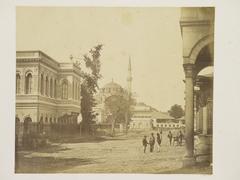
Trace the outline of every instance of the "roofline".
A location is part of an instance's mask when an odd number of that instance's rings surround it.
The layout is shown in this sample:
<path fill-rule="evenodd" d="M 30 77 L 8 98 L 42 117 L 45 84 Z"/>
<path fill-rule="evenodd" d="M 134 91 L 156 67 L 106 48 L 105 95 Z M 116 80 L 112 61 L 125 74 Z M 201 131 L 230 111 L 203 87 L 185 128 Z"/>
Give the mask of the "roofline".
<path fill-rule="evenodd" d="M 60 64 L 60 62 L 59 62 L 48 55 L 42 51 L 40 50 L 22 50 L 20 51 L 16 51 L 16 53 L 32 53 L 37 52 L 41 55 L 40 56 L 42 55 L 51 60 L 58 64 Z M 17 55 L 16 58 L 18 58 Z"/>
<path fill-rule="evenodd" d="M 16 51 L 16 53 L 35 53 L 33 52 L 39 53 L 41 59 L 41 55 L 47 58 L 57 64 L 58 64 L 59 67 L 60 65 L 61 64 L 72 64 L 74 68 L 75 67 L 77 69 L 81 71 L 81 70 L 82 69 L 73 63 L 69 62 L 60 62 L 54 59 L 42 51 L 40 50 L 19 50 L 21 51 Z M 15 57 L 18 58 L 18 56 Z"/>

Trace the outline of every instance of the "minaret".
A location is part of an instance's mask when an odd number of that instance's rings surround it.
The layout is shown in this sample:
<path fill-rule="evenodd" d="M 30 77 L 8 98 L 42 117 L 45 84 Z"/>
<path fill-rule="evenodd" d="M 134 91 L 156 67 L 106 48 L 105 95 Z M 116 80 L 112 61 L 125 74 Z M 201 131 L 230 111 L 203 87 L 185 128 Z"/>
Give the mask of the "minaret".
<path fill-rule="evenodd" d="M 127 79 L 128 89 L 127 88 L 129 95 L 131 95 L 132 89 L 132 79 L 131 64 L 131 57 L 129 57 L 128 71 L 128 75 Z"/>

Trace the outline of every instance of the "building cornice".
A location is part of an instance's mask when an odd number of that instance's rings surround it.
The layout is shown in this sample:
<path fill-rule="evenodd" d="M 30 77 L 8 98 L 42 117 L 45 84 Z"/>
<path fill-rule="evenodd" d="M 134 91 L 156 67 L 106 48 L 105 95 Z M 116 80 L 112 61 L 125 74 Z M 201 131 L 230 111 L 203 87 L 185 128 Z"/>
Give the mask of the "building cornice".
<path fill-rule="evenodd" d="M 213 25 L 214 23 L 214 21 L 210 20 L 182 20 L 180 21 L 180 25 L 181 27 L 194 26 L 206 26 Z"/>

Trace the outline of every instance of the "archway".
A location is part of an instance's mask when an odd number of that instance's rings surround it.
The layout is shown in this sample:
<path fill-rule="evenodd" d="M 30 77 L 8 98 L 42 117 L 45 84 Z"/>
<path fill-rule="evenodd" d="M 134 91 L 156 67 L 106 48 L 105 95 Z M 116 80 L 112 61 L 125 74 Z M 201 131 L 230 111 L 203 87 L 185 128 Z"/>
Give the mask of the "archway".
<path fill-rule="evenodd" d="M 30 130 L 31 126 L 30 128 L 32 121 L 31 117 L 27 116 L 29 117 L 27 117 L 24 119 L 23 128 L 23 133 L 25 134 L 29 134 L 30 132 Z"/>
<path fill-rule="evenodd" d="M 33 74 L 29 73 L 26 75 L 25 86 L 25 93 L 27 94 L 31 94 L 32 92 L 32 75 Z"/>
<path fill-rule="evenodd" d="M 199 52 L 199 53 L 196 58 L 195 63 L 195 75 L 196 77 L 198 73 L 203 69 L 208 66 L 213 66 L 214 64 L 214 60 L 213 62 L 214 56 L 214 51 L 213 46 L 214 46 L 213 42 L 211 43 L 210 43 L 203 47 Z"/>
<path fill-rule="evenodd" d="M 19 144 L 19 140 L 20 128 L 20 120 L 17 115 L 15 118 L 15 151 L 17 151 L 17 148 Z"/>
<path fill-rule="evenodd" d="M 199 132 L 206 135 L 212 132 L 212 116 L 213 102 L 212 104 L 213 96 L 213 77 L 214 55 L 214 43 L 212 42 L 210 43 L 205 45 L 199 52 L 199 53 L 196 58 L 195 65 L 195 78 L 194 76 L 196 90 L 194 94 L 195 96 L 195 118 L 195 122 L 198 133 Z M 212 72 L 205 73 L 203 72 L 207 71 L 207 70 Z"/>
<path fill-rule="evenodd" d="M 197 74 L 204 68 L 208 66 L 213 66 L 214 52 L 214 48 L 213 36 L 211 35 L 207 35 L 209 36 L 206 36 L 200 40 L 194 45 L 190 54 L 186 59 L 184 59 L 185 81 L 185 121 L 186 121 L 185 125 L 185 129 L 186 151 L 186 163 L 192 163 L 194 158 L 193 158 L 196 153 L 195 149 L 194 140 L 196 117 L 196 108 L 198 104 L 196 94 L 197 94 L 194 88 L 196 86 L 198 79 Z"/>
<path fill-rule="evenodd" d="M 197 60 L 200 53 L 204 48 L 205 47 L 211 44 L 210 49 L 209 49 L 212 55 L 213 55 L 214 45 L 213 47 L 214 43 L 214 38 L 213 34 L 208 34 L 210 35 L 207 35 L 202 38 L 197 42 L 193 45 L 191 50 L 189 56 L 184 58 L 184 64 L 190 63 L 191 64 L 195 64 Z"/>

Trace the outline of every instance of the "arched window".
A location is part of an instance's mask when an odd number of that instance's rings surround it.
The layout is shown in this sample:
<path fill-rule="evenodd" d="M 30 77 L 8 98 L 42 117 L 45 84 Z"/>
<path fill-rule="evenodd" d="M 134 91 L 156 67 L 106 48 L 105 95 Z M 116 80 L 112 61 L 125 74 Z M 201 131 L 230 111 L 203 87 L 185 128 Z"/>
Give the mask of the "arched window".
<path fill-rule="evenodd" d="M 48 123 L 48 118 L 46 116 L 45 121 L 45 123 Z"/>
<path fill-rule="evenodd" d="M 54 80 L 50 79 L 50 97 L 53 97 L 53 81 Z"/>
<path fill-rule="evenodd" d="M 49 96 L 49 82 L 48 77 L 46 77 L 45 86 L 45 95 L 48 96 Z"/>
<path fill-rule="evenodd" d="M 44 95 L 44 81 L 43 74 L 41 74 L 41 94 Z"/>
<path fill-rule="evenodd" d="M 20 88 L 21 78 L 19 74 L 17 74 L 16 77 L 16 93 L 19 94 L 20 92 Z"/>
<path fill-rule="evenodd" d="M 32 120 L 30 117 L 26 117 L 24 120 L 23 127 L 23 132 L 24 134 L 28 134 L 30 132 L 30 128 Z"/>
<path fill-rule="evenodd" d="M 63 81 L 62 86 L 62 99 L 68 99 L 68 85 L 66 81 Z"/>
<path fill-rule="evenodd" d="M 30 73 L 28 73 L 26 77 L 25 84 L 25 92 L 26 94 L 30 94 L 32 91 L 32 74 Z"/>

